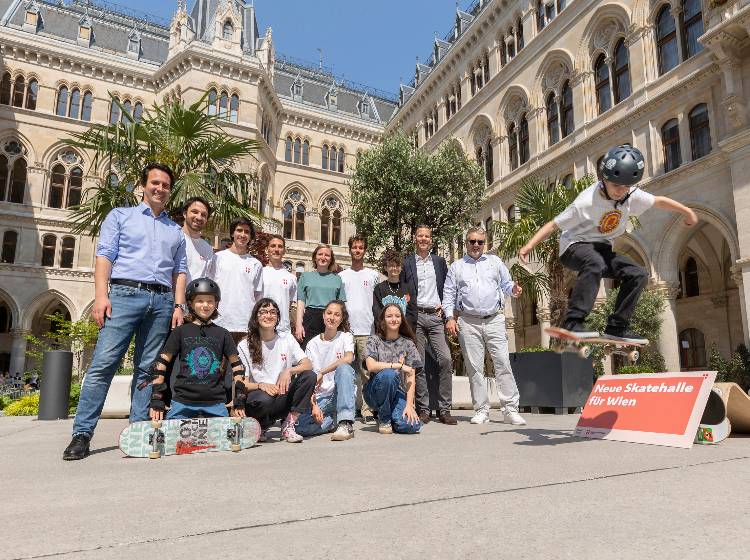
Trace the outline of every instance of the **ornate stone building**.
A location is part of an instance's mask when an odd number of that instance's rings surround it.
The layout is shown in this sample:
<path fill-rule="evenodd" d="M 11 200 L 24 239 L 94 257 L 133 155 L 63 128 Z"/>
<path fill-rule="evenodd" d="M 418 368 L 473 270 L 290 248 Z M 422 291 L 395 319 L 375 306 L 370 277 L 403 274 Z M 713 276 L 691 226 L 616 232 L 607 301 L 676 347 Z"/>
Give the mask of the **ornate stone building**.
<path fill-rule="evenodd" d="M 75 320 L 87 315 L 93 303 L 94 240 L 70 233 L 67 208 L 78 203 L 88 190 L 104 180 L 119 181 L 116 175 L 104 178 L 105 170 L 92 168 L 90 155 L 64 146 L 62 140 L 94 123 L 116 122 L 124 117 L 109 96 L 112 92 L 136 120 L 154 103 L 176 92 L 189 104 L 209 92 L 209 112 L 221 116 L 232 136 L 259 140 L 260 146 L 254 159 L 243 163 L 243 171 L 256 170 L 261 179 L 256 204 L 265 219 L 264 230 L 282 232 L 288 239 L 288 267 L 298 271 L 310 268 L 311 249 L 322 240 L 334 245 L 337 258 L 347 261 L 346 241 L 353 230 L 348 218 L 346 178 L 358 152 L 378 142 L 396 106 L 396 98 L 336 78 L 323 67 L 303 64 L 276 56 L 271 28 L 260 33 L 252 4 L 243 0 L 196 0 L 189 13 L 183 0 L 171 22 L 160 22 L 147 16 L 80 0 L 65 4 L 51 0 L 0 0 L 0 237 L 2 244 L 0 295 L 0 371 L 24 372 L 27 332 L 42 333 L 50 327 L 44 317 L 57 310 Z"/>
<path fill-rule="evenodd" d="M 748 305 L 750 290 L 750 130 L 748 126 L 750 0 L 478 0 L 465 12 L 458 10 L 453 29 L 443 38 L 435 38 L 430 55 L 416 66 L 414 81 L 401 87 L 401 104 L 387 128 L 402 128 L 413 134 L 415 143 L 429 151 L 449 136 L 455 136 L 485 169 L 488 199 L 477 221 L 489 227 L 494 221 L 516 219 L 514 199 L 522 179 L 532 174 L 546 181 L 568 181 L 596 171 L 597 163 L 608 147 L 628 141 L 642 150 L 649 160 L 641 187 L 655 194 L 673 197 L 695 209 L 702 221 L 697 229 L 687 229 L 676 215 L 653 210 L 642 217 L 643 226 L 619 241 L 618 246 L 651 271 L 651 283 L 667 297 L 660 347 L 670 369 L 705 367 L 712 343 L 726 356 L 741 343 L 748 344 Z M 546 343 L 542 329 L 550 319 L 543 303 L 536 309 L 513 306 L 506 317 L 512 345 Z"/>

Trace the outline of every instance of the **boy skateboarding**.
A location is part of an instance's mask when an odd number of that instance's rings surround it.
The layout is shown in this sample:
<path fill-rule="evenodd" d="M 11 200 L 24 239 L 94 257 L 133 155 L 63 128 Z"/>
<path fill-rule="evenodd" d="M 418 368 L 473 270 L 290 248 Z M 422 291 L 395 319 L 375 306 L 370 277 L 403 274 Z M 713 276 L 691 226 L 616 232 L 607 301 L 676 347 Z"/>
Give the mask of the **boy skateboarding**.
<path fill-rule="evenodd" d="M 528 243 L 521 248 L 518 255 L 521 262 L 527 263 L 530 252 L 557 229 L 561 231 L 559 246 L 561 263 L 566 267 L 577 272 L 578 276 L 568 302 L 568 308 L 563 327 L 579 338 L 598 338 L 600 333 L 588 329 L 583 325 L 595 302 L 601 278 L 614 278 L 620 280 L 620 288 L 613 313 L 609 316 L 603 337 L 617 342 L 641 344 L 649 343 L 642 336 L 629 330 L 629 323 L 639 296 L 648 281 L 649 273 L 627 257 L 613 252 L 611 241 L 624 233 L 630 216 L 638 216 L 652 207 L 677 212 L 683 215 L 685 225 L 692 228 L 699 220 L 691 209 L 672 199 L 662 196 L 655 196 L 639 189 L 636 185 L 642 178 L 645 165 L 643 154 L 631 145 L 626 144 L 609 150 L 603 159 L 600 168 L 601 180 L 580 193 L 572 204 L 551 221 L 540 228 Z"/>

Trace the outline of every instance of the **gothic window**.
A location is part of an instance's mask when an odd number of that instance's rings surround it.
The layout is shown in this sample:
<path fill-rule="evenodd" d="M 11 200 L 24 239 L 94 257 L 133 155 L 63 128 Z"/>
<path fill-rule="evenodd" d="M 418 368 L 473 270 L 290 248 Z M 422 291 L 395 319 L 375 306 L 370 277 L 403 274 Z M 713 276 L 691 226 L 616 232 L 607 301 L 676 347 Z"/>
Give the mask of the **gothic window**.
<path fill-rule="evenodd" d="M 110 110 L 110 117 L 109 121 L 110 125 L 116 124 L 120 121 L 121 115 L 121 111 L 118 103 L 119 99 L 115 97 L 112 100 Z"/>
<path fill-rule="evenodd" d="M 556 14 L 555 13 L 555 6 L 553 1 L 549 1 L 545 0 L 545 14 L 547 22 L 551 22 L 554 18 Z"/>
<path fill-rule="evenodd" d="M 75 238 L 67 236 L 63 238 L 61 247 L 61 251 L 60 268 L 73 268 L 74 261 L 75 245 Z"/>
<path fill-rule="evenodd" d="M 545 27 L 546 23 L 544 4 L 544 0 L 537 0 L 536 17 L 537 15 L 537 32 L 541 31 Z"/>
<path fill-rule="evenodd" d="M 504 40 L 501 36 L 500 41 L 500 60 L 501 66 L 505 66 L 507 64 L 508 58 L 507 54 L 506 45 Z"/>
<path fill-rule="evenodd" d="M 524 47 L 525 43 L 524 44 L 523 26 L 521 18 L 519 17 L 516 23 L 516 38 L 517 50 L 520 51 Z"/>
<path fill-rule="evenodd" d="M 484 163 L 485 179 L 488 185 L 494 181 L 493 154 L 492 142 L 490 138 L 487 142 L 485 149 L 485 154 Z"/>
<path fill-rule="evenodd" d="M 509 161 L 511 170 L 515 170 L 519 166 L 518 151 L 518 137 L 515 126 L 512 122 L 508 128 Z"/>
<path fill-rule="evenodd" d="M 51 170 L 48 200 L 48 206 L 55 208 L 67 208 L 79 205 L 81 201 L 83 182 L 83 171 L 81 166 L 82 162 L 81 158 L 73 150 L 67 150 L 59 154 Z"/>
<path fill-rule="evenodd" d="M 516 222 L 517 218 L 516 213 L 516 209 L 515 205 L 512 204 L 508 207 L 507 212 L 507 220 L 509 224 L 512 224 Z"/>
<path fill-rule="evenodd" d="M 530 156 L 529 139 L 529 131 L 527 118 L 525 114 L 523 114 L 519 127 L 519 150 L 520 164 L 524 164 L 528 161 Z"/>
<path fill-rule="evenodd" d="M 135 55 L 140 55 L 140 37 L 136 34 L 131 34 L 128 39 L 127 51 Z"/>
<path fill-rule="evenodd" d="M 86 121 L 90 121 L 92 114 L 93 96 L 91 92 L 87 91 L 83 96 L 83 101 L 81 113 L 81 120 Z"/>
<path fill-rule="evenodd" d="M 487 237 L 487 246 L 488 248 L 492 247 L 494 234 L 493 227 L 493 221 L 492 217 L 488 217 L 485 222 L 485 229 Z"/>
<path fill-rule="evenodd" d="M 475 155 L 476 163 L 481 167 L 484 169 L 485 162 L 485 158 L 484 151 L 482 147 L 483 146 L 477 146 L 475 151 Z M 485 176 L 485 184 L 488 184 L 487 179 Z"/>
<path fill-rule="evenodd" d="M 237 94 L 233 94 L 230 99 L 230 122 L 237 123 L 238 121 L 239 102 L 239 98 Z"/>
<path fill-rule="evenodd" d="M 669 71 L 675 67 L 679 62 L 676 27 L 675 20 L 667 3 L 660 11 L 656 20 L 656 31 L 659 71 L 660 75 Z"/>
<path fill-rule="evenodd" d="M 298 190 L 294 189 L 287 196 L 286 202 L 283 207 L 283 236 L 288 239 L 304 240 L 305 236 L 305 201 L 303 196 Z"/>
<path fill-rule="evenodd" d="M 507 49 L 508 61 L 515 57 L 516 53 L 516 47 L 513 33 L 512 28 L 509 28 L 507 34 L 508 40 L 506 41 Z"/>
<path fill-rule="evenodd" d="M 292 162 L 292 149 L 294 141 L 293 140 L 291 136 L 286 137 L 285 146 L 285 161 L 288 162 Z"/>
<path fill-rule="evenodd" d="M 682 0 L 682 10 L 680 15 L 682 27 L 682 32 L 683 50 L 686 58 L 690 58 L 702 50 L 703 46 L 698 42 L 698 38 L 704 33 L 704 28 L 702 15 L 701 0 Z"/>
<path fill-rule="evenodd" d="M 321 213 L 321 220 L 320 239 L 321 243 L 333 245 L 341 245 L 341 237 L 342 207 L 340 202 L 336 196 L 330 196 L 325 199 Z"/>
<path fill-rule="evenodd" d="M 68 110 L 68 116 L 75 119 L 79 118 L 80 109 L 81 101 L 81 95 L 79 89 L 75 88 L 70 92 L 70 102 Z"/>
<path fill-rule="evenodd" d="M 304 140 L 302 143 L 302 164 L 305 165 L 309 165 L 310 144 L 308 140 Z"/>
<path fill-rule="evenodd" d="M 233 40 L 234 32 L 234 28 L 232 23 L 230 20 L 226 20 L 223 25 L 222 32 L 223 39 L 229 41 Z"/>
<path fill-rule="evenodd" d="M 696 260 L 692 257 L 690 257 L 686 260 L 684 274 L 684 297 L 695 297 L 700 295 L 700 289 L 698 269 Z"/>
<path fill-rule="evenodd" d="M 338 172 L 343 173 L 345 169 L 345 155 L 344 148 L 340 146 L 338 153 L 338 169 L 337 167 Z"/>
<path fill-rule="evenodd" d="M 574 179 L 572 174 L 568 174 L 562 179 L 561 184 L 567 189 L 568 189 L 572 188 L 574 183 Z"/>
<path fill-rule="evenodd" d="M 300 138 L 295 138 L 293 145 L 293 162 L 299 164 L 301 161 L 301 142 Z"/>
<path fill-rule="evenodd" d="M 39 87 L 36 79 L 31 79 L 29 82 L 26 100 L 25 104 L 25 108 L 35 111 L 38 97 L 38 91 Z"/>
<path fill-rule="evenodd" d="M 329 148 L 327 144 L 323 144 L 322 149 L 322 169 L 326 170 L 328 167 L 329 152 Z"/>
<path fill-rule="evenodd" d="M 6 263 L 14 263 L 18 237 L 18 233 L 16 231 L 6 230 L 3 235 L 1 262 Z"/>
<path fill-rule="evenodd" d="M 10 140 L 5 143 L 0 154 L 0 201 L 5 201 L 22 204 L 24 200 L 26 186 L 27 172 L 26 151 L 16 140 Z"/>
<path fill-rule="evenodd" d="M 338 155 L 337 149 L 333 146 L 331 146 L 329 152 L 329 170 L 332 171 L 336 171 L 337 167 L 337 153 Z"/>
<path fill-rule="evenodd" d="M 565 9 L 567 2 L 567 0 L 557 0 L 557 10 L 558 14 L 563 10 Z"/>
<path fill-rule="evenodd" d="M 213 116 L 217 114 L 217 108 L 218 94 L 217 90 L 212 88 L 213 89 L 209 90 L 208 99 L 207 103 L 208 115 Z"/>
<path fill-rule="evenodd" d="M 554 93 L 550 93 L 547 99 L 546 109 L 547 115 L 547 122 L 549 145 L 551 146 L 555 144 L 559 141 L 559 120 L 558 107 Z"/>
<path fill-rule="evenodd" d="M 625 43 L 624 39 L 620 39 L 615 48 L 614 53 L 614 90 L 615 104 L 619 103 L 631 95 L 631 84 L 629 70 L 629 53 Z"/>
<path fill-rule="evenodd" d="M 143 106 L 141 102 L 136 102 L 133 109 L 133 121 L 137 123 L 138 123 L 142 122 L 143 110 Z"/>
<path fill-rule="evenodd" d="M 57 239 L 55 235 L 48 234 L 43 236 L 42 245 L 42 253 L 41 266 L 45 266 L 49 267 L 54 266 Z"/>
<path fill-rule="evenodd" d="M 682 331 L 679 336 L 680 342 L 680 364 L 682 369 L 685 370 L 704 368 L 706 364 L 705 339 L 703 334 L 700 330 L 693 328 L 689 328 Z"/>
<path fill-rule="evenodd" d="M 668 172 L 677 168 L 681 165 L 681 153 L 679 133 L 679 128 L 677 119 L 671 119 L 664 124 L 661 130 L 663 148 L 664 152 L 664 171 Z"/>
<path fill-rule="evenodd" d="M 23 75 L 18 75 L 14 83 L 13 100 L 12 104 L 16 107 L 22 107 L 25 95 L 25 79 Z"/>
<path fill-rule="evenodd" d="M 567 80 L 563 86 L 561 94 L 561 135 L 564 139 L 575 130 L 573 95 L 572 89 L 569 82 Z"/>
<path fill-rule="evenodd" d="M 5 333 L 9 332 L 12 326 L 11 323 L 11 314 L 9 310 L 5 304 L 0 304 L 0 333 Z M 5 372 L 8 370 L 8 364 L 4 364 L 5 368 L 0 368 L 0 371 Z"/>
<path fill-rule="evenodd" d="M 10 72 L 4 73 L 0 82 L 0 104 L 9 105 L 11 100 L 11 90 L 12 78 Z"/>
<path fill-rule="evenodd" d="M 68 88 L 65 86 L 61 86 L 58 90 L 57 102 L 56 109 L 56 115 L 61 116 L 67 116 L 68 100 Z"/>
<path fill-rule="evenodd" d="M 219 99 L 219 117 L 223 119 L 228 119 L 228 96 L 227 92 L 223 91 L 222 92 Z"/>
<path fill-rule="evenodd" d="M 706 155 L 711 152 L 711 142 L 709 116 L 706 104 L 699 104 L 692 109 L 689 114 L 689 123 L 692 155 L 692 159 L 696 160 Z"/>
<path fill-rule="evenodd" d="M 595 84 L 597 101 L 599 114 L 603 113 L 611 108 L 611 94 L 609 68 L 606 62 L 605 56 L 603 54 L 598 57 L 595 66 Z"/>

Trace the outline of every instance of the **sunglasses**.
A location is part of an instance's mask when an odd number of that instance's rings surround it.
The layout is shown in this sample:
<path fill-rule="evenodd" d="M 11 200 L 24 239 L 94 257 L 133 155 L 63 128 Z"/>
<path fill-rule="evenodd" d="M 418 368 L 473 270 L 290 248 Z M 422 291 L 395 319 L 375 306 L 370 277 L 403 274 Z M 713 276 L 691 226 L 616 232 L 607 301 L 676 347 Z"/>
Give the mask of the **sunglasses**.
<path fill-rule="evenodd" d="M 472 245 L 477 245 L 481 246 L 485 245 L 485 240 L 469 239 L 471 240 L 467 240 L 467 244 L 468 243 Z"/>

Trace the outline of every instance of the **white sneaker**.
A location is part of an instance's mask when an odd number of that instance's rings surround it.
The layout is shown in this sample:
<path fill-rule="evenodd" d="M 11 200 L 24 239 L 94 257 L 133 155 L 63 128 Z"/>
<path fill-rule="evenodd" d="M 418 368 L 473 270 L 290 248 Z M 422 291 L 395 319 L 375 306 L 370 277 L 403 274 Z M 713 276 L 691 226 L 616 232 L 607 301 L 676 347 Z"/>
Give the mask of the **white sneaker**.
<path fill-rule="evenodd" d="M 474 416 L 471 418 L 470 423 L 475 424 L 483 424 L 489 422 L 489 414 L 485 411 L 481 410 L 476 412 Z"/>
<path fill-rule="evenodd" d="M 350 439 L 354 437 L 354 432 L 353 427 L 351 422 L 342 421 L 338 423 L 336 431 L 332 434 L 331 439 L 333 441 L 344 441 Z"/>
<path fill-rule="evenodd" d="M 282 423 L 281 432 L 281 439 L 286 441 L 290 443 L 297 443 L 302 442 L 304 438 L 296 432 L 295 423 L 292 419 L 291 413 L 286 418 Z"/>
<path fill-rule="evenodd" d="M 505 412 L 503 422 L 507 424 L 516 425 L 526 425 L 527 423 L 523 417 L 516 411 L 512 410 Z"/>

